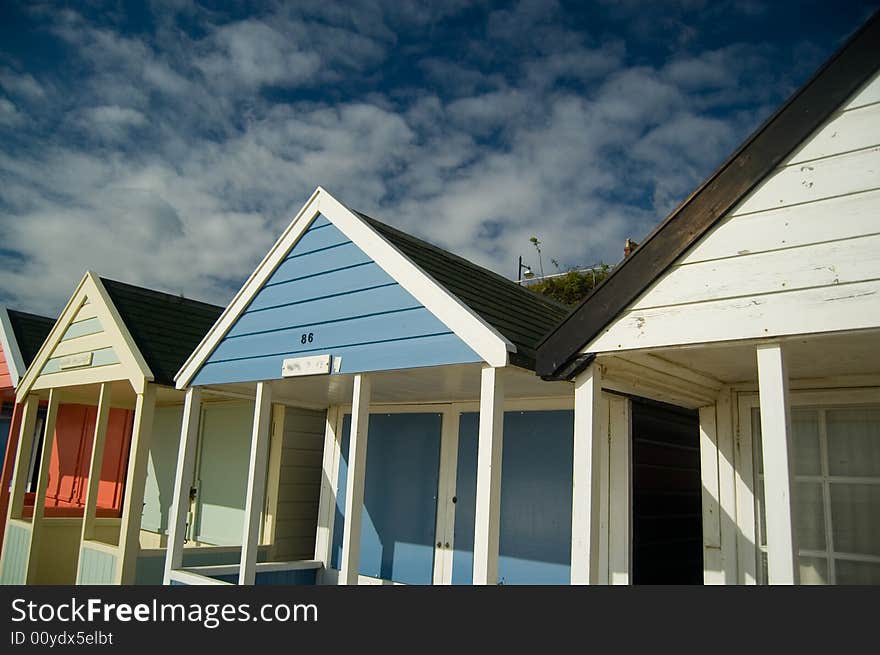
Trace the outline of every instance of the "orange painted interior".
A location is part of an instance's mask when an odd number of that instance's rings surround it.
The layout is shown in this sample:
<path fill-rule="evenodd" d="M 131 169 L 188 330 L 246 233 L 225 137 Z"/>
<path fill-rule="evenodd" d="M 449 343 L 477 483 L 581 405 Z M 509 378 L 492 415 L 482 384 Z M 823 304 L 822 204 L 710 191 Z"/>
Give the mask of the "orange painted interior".
<path fill-rule="evenodd" d="M 97 407 L 77 404 L 67 404 L 59 406 L 56 422 L 55 436 L 50 463 L 45 510 L 45 515 L 57 517 L 72 516 L 82 516 L 87 493 L 91 452 L 97 415 Z M 97 516 L 120 517 L 133 419 L 133 411 L 122 409 L 110 409 L 107 434 L 98 491 Z M 24 516 L 31 516 L 33 511 L 34 494 L 26 494 Z"/>

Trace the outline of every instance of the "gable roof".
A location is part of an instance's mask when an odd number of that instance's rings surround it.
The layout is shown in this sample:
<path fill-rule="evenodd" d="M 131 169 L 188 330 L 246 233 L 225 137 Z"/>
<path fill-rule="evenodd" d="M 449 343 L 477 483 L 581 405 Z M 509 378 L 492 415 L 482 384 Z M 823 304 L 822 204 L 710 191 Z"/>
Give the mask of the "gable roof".
<path fill-rule="evenodd" d="M 504 366 L 510 363 L 533 368 L 536 344 L 541 332 L 564 315 L 566 309 L 552 301 L 541 299 L 533 293 L 481 267 L 348 208 L 320 186 L 313 193 L 232 300 L 218 320 L 182 367 L 175 378 L 178 388 L 185 388 L 195 376 L 315 219 L 322 215 L 435 317 L 444 324 L 481 359 L 493 366 Z M 512 316 L 519 311 L 523 316 Z"/>
<path fill-rule="evenodd" d="M 648 236 L 632 254 L 612 270 L 611 274 L 558 325 L 539 345 L 536 370 L 543 377 L 553 379 L 570 378 L 586 365 L 591 356 L 578 354 L 589 343 L 679 258 L 765 178 L 830 116 L 848 98 L 880 68 L 880 12 L 877 12 L 798 90 Z"/>
<path fill-rule="evenodd" d="M 100 279 L 154 376 L 154 382 L 173 386 L 174 376 L 224 310 L 221 307 L 105 278 Z"/>
<path fill-rule="evenodd" d="M 7 309 L 9 320 L 19 348 L 25 367 L 30 365 L 43 342 L 46 338 L 55 322 L 52 318 L 10 309 Z"/>
<path fill-rule="evenodd" d="M 541 295 L 476 264 L 361 213 L 353 210 L 355 214 L 364 220 L 394 246 L 514 344 L 518 350 L 510 355 L 511 363 L 534 370 L 537 346 L 543 336 L 568 314 L 569 307 Z"/>
<path fill-rule="evenodd" d="M 6 354 L 7 363 L 13 384 L 17 386 L 19 380 L 23 375 L 51 330 L 55 322 L 52 318 L 0 307 L 0 340 Z"/>

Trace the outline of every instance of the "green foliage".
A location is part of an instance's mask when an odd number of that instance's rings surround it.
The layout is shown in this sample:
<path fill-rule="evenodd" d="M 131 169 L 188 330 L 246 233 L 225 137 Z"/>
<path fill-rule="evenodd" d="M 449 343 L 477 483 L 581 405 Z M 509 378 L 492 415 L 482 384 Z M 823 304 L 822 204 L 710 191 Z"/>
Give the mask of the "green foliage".
<path fill-rule="evenodd" d="M 529 284 L 528 288 L 568 305 L 573 305 L 578 303 L 590 293 L 595 286 L 605 279 L 610 271 L 610 266 L 603 264 L 594 269 L 583 271 L 572 270 L 562 275 L 548 278 L 533 284 Z"/>

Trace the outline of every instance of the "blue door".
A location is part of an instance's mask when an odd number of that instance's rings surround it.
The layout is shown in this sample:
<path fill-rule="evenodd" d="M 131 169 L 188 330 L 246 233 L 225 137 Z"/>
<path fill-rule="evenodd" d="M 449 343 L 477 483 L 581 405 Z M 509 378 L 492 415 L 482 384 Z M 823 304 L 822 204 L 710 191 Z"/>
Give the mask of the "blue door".
<path fill-rule="evenodd" d="M 440 413 L 403 413 L 399 414 L 372 414 L 369 420 L 362 529 L 360 549 L 360 574 L 401 583 L 427 585 L 432 583 L 442 420 Z M 351 416 L 346 414 L 343 421 L 331 566 L 338 569 L 341 558 Z"/>
<path fill-rule="evenodd" d="M 504 584 L 570 584 L 570 568 L 573 440 L 573 412 L 569 410 L 519 412 L 506 412 L 504 418 L 499 559 L 499 583 Z M 456 498 L 452 583 L 457 584 L 472 584 L 474 524 L 479 416 L 475 413 L 463 413 L 460 418 L 456 483 Z"/>

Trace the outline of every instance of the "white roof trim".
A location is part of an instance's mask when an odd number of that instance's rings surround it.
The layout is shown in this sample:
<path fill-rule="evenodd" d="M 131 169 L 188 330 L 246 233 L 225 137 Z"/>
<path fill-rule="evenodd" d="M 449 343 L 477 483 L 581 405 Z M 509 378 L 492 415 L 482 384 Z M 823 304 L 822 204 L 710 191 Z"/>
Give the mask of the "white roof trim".
<path fill-rule="evenodd" d="M 21 380 L 16 392 L 18 401 L 22 401 L 33 386 L 50 356 L 86 299 L 97 304 L 98 316 L 105 331 L 110 333 L 117 356 L 135 390 L 140 393 L 145 383 L 153 380 L 154 376 L 135 343 L 105 288 L 96 274 L 87 271 L 56 321 L 52 329 Z"/>
<path fill-rule="evenodd" d="M 14 388 L 18 386 L 20 379 L 26 371 L 26 367 L 12 326 L 7 307 L 0 304 L 0 342 L 4 351 L 6 362 Z"/>
<path fill-rule="evenodd" d="M 182 389 L 188 385 L 246 308 L 319 213 L 329 220 L 404 288 L 448 327 L 485 361 L 492 366 L 505 366 L 508 362 L 508 352 L 516 352 L 516 347 L 428 274 L 393 246 L 364 221 L 322 188 L 318 186 L 311 196 L 235 296 L 175 377 L 177 388 Z"/>

